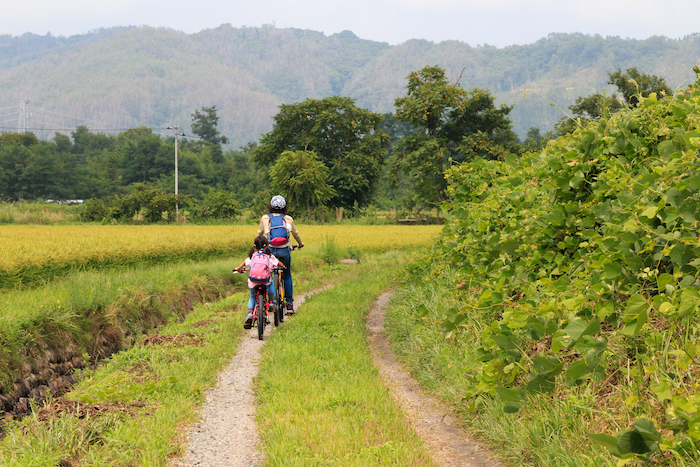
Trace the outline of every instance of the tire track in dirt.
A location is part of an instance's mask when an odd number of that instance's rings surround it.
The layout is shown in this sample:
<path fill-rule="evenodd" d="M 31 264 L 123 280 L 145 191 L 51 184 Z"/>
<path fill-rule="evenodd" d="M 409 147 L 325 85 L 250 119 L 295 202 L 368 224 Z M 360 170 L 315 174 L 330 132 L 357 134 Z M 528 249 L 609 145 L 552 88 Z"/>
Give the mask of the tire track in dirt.
<path fill-rule="evenodd" d="M 432 454 L 434 462 L 444 467 L 503 467 L 501 464 L 491 459 L 488 452 L 466 436 L 458 427 L 457 422 L 449 415 L 449 411 L 436 399 L 425 394 L 418 384 L 398 362 L 384 331 L 384 314 L 394 292 L 387 292 L 378 296 L 371 308 L 367 321 L 367 328 L 369 333 L 371 354 L 386 384 L 390 387 L 392 396 L 402 409 L 420 437 L 424 440 Z"/>
<path fill-rule="evenodd" d="M 217 376 L 218 384 L 207 392 L 206 400 L 201 410 L 201 420 L 192 427 L 187 435 L 186 449 L 184 457 L 173 460 L 173 465 L 180 467 L 204 466 L 211 467 L 246 467 L 263 465 L 265 459 L 259 448 L 260 439 L 255 421 L 255 396 L 252 389 L 252 383 L 259 370 L 260 351 L 274 330 L 274 325 L 269 325 L 262 341 L 258 339 L 257 328 L 253 327 L 244 337 L 231 361 Z M 295 299 L 295 309 L 304 303 L 306 297 L 333 287 L 327 286 L 302 295 Z"/>

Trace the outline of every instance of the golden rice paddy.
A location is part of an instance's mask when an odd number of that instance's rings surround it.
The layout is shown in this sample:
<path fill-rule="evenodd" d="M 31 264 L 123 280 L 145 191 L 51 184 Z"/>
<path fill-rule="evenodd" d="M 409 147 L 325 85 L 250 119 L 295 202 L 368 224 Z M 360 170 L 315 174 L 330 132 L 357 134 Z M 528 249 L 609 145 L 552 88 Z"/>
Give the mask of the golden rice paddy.
<path fill-rule="evenodd" d="M 66 226 L 34 225 L 9 225 L 0 227 L 0 271 L 7 273 L 14 271 L 57 266 L 79 266 L 83 264 L 134 262 L 168 256 L 186 255 L 195 252 L 223 252 L 247 249 L 256 234 L 257 226 L 249 225 L 207 226 L 175 225 L 126 226 L 118 225 L 70 225 Z M 441 230 L 441 226 L 411 226 L 389 225 L 370 226 L 350 225 L 312 226 L 298 225 L 297 227 L 305 246 L 319 245 L 331 241 L 339 248 L 353 247 L 364 250 L 379 251 L 426 246 L 430 244 Z"/>

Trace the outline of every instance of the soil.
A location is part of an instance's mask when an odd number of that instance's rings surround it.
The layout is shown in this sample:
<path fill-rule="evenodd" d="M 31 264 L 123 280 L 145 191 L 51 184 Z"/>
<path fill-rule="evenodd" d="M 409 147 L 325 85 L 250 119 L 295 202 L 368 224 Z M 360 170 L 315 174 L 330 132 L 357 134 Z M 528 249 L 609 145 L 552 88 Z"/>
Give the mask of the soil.
<path fill-rule="evenodd" d="M 388 291 L 378 297 L 373 304 L 366 323 L 370 338 L 370 348 L 374 361 L 387 385 L 391 388 L 390 394 L 404 411 L 408 419 L 429 449 L 436 464 L 447 467 L 502 467 L 500 463 L 492 459 L 490 453 L 479 445 L 458 428 L 458 422 L 450 415 L 450 411 L 439 401 L 425 392 L 403 367 L 399 364 L 384 332 L 384 319 L 385 311 L 393 294 Z"/>

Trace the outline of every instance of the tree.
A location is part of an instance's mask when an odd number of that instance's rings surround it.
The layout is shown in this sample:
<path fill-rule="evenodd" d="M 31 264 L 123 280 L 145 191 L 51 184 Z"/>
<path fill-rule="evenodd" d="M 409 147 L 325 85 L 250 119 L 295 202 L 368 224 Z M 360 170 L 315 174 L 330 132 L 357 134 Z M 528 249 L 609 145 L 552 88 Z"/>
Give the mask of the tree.
<path fill-rule="evenodd" d="M 204 221 L 234 219 L 238 212 L 238 204 L 235 200 L 235 196 L 233 193 L 221 190 L 212 190 L 205 196 L 203 200 L 195 202 L 191 202 L 191 214 L 195 220 Z"/>
<path fill-rule="evenodd" d="M 542 148 L 543 142 L 543 138 L 540 128 L 530 127 L 528 130 L 525 141 L 523 142 L 523 146 L 526 151 L 536 151 Z"/>
<path fill-rule="evenodd" d="M 193 119 L 191 126 L 192 128 L 192 132 L 203 140 L 215 145 L 224 144 L 228 143 L 228 138 L 220 134 L 217 127 L 219 119 L 217 112 L 216 106 L 210 107 L 203 107 L 201 112 L 196 110 L 192 115 Z"/>
<path fill-rule="evenodd" d="M 329 170 L 313 151 L 284 151 L 271 168 L 269 172 L 272 186 L 277 192 L 281 193 L 296 206 L 306 206 L 308 217 L 312 217 L 311 206 L 322 206 L 335 195 L 335 190 L 328 184 Z"/>
<path fill-rule="evenodd" d="M 284 151 L 313 151 L 329 170 L 328 183 L 336 191 L 328 202 L 330 206 L 350 209 L 367 206 L 372 200 L 377 182 L 381 176 L 389 137 L 379 129 L 381 116 L 368 110 L 356 107 L 353 98 L 335 96 L 319 100 L 309 99 L 300 103 L 281 105 L 279 113 L 274 117 L 275 123 L 273 130 L 262 137 L 258 146 L 254 150 L 255 158 L 266 166 L 272 166 Z"/>
<path fill-rule="evenodd" d="M 607 97 L 604 93 L 595 93 L 586 97 L 577 97 L 575 103 L 568 107 L 572 112 L 572 117 L 564 117 L 555 123 L 555 127 L 554 136 L 561 136 L 572 133 L 578 126 L 585 126 L 588 122 L 597 120 L 602 117 L 611 113 L 617 112 L 625 107 L 624 103 L 619 100 L 616 94 Z"/>
<path fill-rule="evenodd" d="M 518 141 L 508 116 L 513 106 L 502 105 L 496 109 L 493 97 L 488 90 L 474 89 L 468 92 L 462 89 L 458 83 L 450 83 L 447 79 L 444 70 L 437 66 L 429 66 L 408 75 L 407 96 L 395 100 L 396 116 L 399 120 L 411 123 L 418 131 L 401 139 L 394 148 L 391 163 L 394 171 L 404 173 L 415 181 L 417 193 L 425 201 L 432 204 L 438 204 L 445 200 L 447 185 L 444 175 L 447 166 L 452 162 L 460 162 L 475 155 L 474 150 L 464 150 L 474 146 L 474 135 L 479 135 L 477 139 L 488 138 L 491 142 L 486 147 L 498 150 L 479 153 L 483 157 L 494 158 L 504 152 L 502 146 L 509 146 Z"/>
<path fill-rule="evenodd" d="M 626 103 L 635 108 L 639 100 L 638 96 L 647 97 L 652 93 L 654 93 L 668 96 L 672 95 L 672 91 L 668 86 L 664 78 L 649 74 L 640 73 L 636 67 L 626 69 L 626 73 L 622 73 L 621 68 L 614 73 L 608 73 L 609 77 L 608 84 L 614 85 L 622 95 Z"/>
<path fill-rule="evenodd" d="M 158 135 L 148 135 L 136 141 L 128 141 L 125 145 L 122 151 L 124 163 L 124 170 L 123 181 L 125 184 L 154 182 L 163 174 L 169 174 L 174 169 L 174 163 L 171 157 L 171 152 L 167 145 L 162 144 L 162 141 Z"/>

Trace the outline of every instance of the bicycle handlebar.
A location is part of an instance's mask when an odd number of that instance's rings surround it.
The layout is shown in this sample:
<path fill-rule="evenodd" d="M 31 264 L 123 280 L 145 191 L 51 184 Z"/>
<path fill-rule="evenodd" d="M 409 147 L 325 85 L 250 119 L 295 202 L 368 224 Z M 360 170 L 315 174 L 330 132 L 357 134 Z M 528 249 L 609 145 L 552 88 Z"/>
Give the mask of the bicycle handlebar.
<path fill-rule="evenodd" d="M 233 274 L 236 274 L 245 272 L 249 270 L 249 268 L 248 267 L 244 267 L 241 272 L 235 269 L 232 270 Z M 284 268 L 280 268 L 279 266 L 277 267 L 270 268 L 275 271 L 280 271 L 284 270 Z"/>

